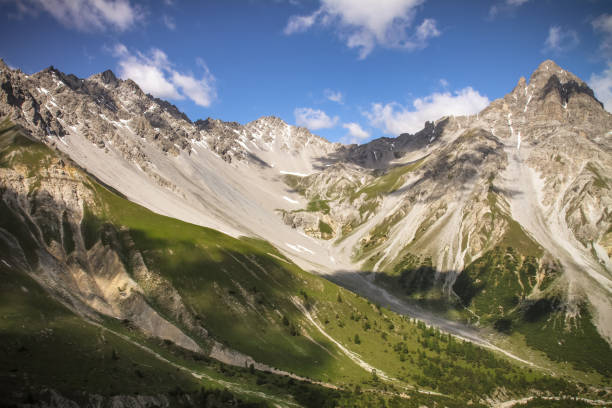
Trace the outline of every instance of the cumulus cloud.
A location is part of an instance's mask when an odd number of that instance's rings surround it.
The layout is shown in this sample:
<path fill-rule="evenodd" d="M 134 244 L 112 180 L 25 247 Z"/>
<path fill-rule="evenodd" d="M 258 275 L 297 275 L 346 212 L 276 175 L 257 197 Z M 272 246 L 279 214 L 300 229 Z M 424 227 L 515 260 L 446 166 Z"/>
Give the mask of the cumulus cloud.
<path fill-rule="evenodd" d="M 418 6 L 422 5 L 425 0 L 383 0 L 375 2 L 368 0 L 320 0 L 320 7 L 310 15 L 295 15 L 290 18 L 284 30 L 285 34 L 292 34 L 305 31 L 317 24 L 327 27 L 333 26 L 337 33 L 348 47 L 359 49 L 359 58 L 364 59 L 378 45 L 385 47 L 413 50 L 426 47 L 429 39 L 441 35 L 434 19 L 426 19 L 409 33 L 409 30 L 413 24 Z"/>
<path fill-rule="evenodd" d="M 556 53 L 561 53 L 570 50 L 579 44 L 579 39 L 578 34 L 573 30 L 565 30 L 559 26 L 552 26 L 549 28 L 549 32 L 544 44 L 545 46 L 544 51 L 550 51 Z"/>
<path fill-rule="evenodd" d="M 489 105 L 490 100 L 469 86 L 461 90 L 454 92 L 434 93 L 428 96 L 414 100 L 412 108 L 407 107 L 395 102 L 385 104 L 377 103 L 372 104 L 370 111 L 364 113 L 372 126 L 382 129 L 386 133 L 392 135 L 398 135 L 402 133 L 414 133 L 422 129 L 426 121 L 433 121 L 447 115 L 469 115 L 477 113 Z"/>
<path fill-rule="evenodd" d="M 141 19 L 143 14 L 141 8 L 131 4 L 130 0 L 17 0 L 17 7 L 20 12 L 28 12 L 35 13 L 41 10 L 50 14 L 64 26 L 82 31 L 103 31 L 107 29 L 113 29 L 119 31 L 124 31 L 131 28 Z"/>
<path fill-rule="evenodd" d="M 296 108 L 294 111 L 295 120 L 297 125 L 306 127 L 311 130 L 315 130 L 334 127 L 337 123 L 339 119 L 336 115 L 332 119 L 323 111 L 305 107 L 303 108 Z"/>
<path fill-rule="evenodd" d="M 327 88 L 324 92 L 324 96 L 329 100 L 340 104 L 343 104 L 343 94 L 339 91 L 335 91 L 328 89 Z"/>
<path fill-rule="evenodd" d="M 118 60 L 119 76 L 125 79 L 129 78 L 135 82 L 146 92 L 160 98 L 177 99 L 189 99 L 199 106 L 208 107 L 216 97 L 216 93 L 214 85 L 214 78 L 201 59 L 196 60 L 204 69 L 204 75 L 199 79 L 190 73 L 182 73 L 176 70 L 166 55 L 162 50 L 154 48 L 147 55 L 140 52 L 132 53 L 122 44 L 117 44 L 113 51 Z"/>
<path fill-rule="evenodd" d="M 365 130 L 357 123 L 353 122 L 345 123 L 341 126 L 348 130 L 348 134 L 343 138 L 343 142 L 351 144 L 360 142 L 370 137 L 370 133 Z"/>
<path fill-rule="evenodd" d="M 600 74 L 592 74 L 588 82 L 589 86 L 593 89 L 596 96 L 604 105 L 604 107 L 607 111 L 612 113 L 612 61 L 610 61 L 607 68 Z"/>
<path fill-rule="evenodd" d="M 592 25 L 594 30 L 599 33 L 603 34 L 603 38 L 599 48 L 603 56 L 608 58 L 612 58 L 612 14 L 602 14 L 592 21 Z"/>
<path fill-rule="evenodd" d="M 489 19 L 493 19 L 500 14 L 507 13 L 511 13 L 515 11 L 519 7 L 528 2 L 530 0 L 503 0 L 505 1 L 500 1 L 490 7 L 489 12 L 489 16 L 488 14 Z"/>

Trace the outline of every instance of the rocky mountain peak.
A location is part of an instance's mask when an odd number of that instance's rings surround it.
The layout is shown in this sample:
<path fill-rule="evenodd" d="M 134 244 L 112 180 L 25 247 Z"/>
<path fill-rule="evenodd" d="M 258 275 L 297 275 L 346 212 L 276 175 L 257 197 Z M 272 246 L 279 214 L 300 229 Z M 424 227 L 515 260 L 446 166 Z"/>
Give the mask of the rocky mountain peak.
<path fill-rule="evenodd" d="M 585 84 L 582 80 L 572 73 L 562 68 L 553 61 L 551 60 L 546 60 L 540 64 L 530 77 L 529 84 L 538 88 L 544 87 L 551 77 L 556 76 L 560 83 L 566 83 L 572 81 L 581 84 Z"/>
<path fill-rule="evenodd" d="M 259 118 L 252 122 L 273 125 L 283 124 L 287 124 L 280 118 L 272 115 L 268 116 L 263 116 Z"/>
<path fill-rule="evenodd" d="M 109 85 L 114 87 L 118 85 L 119 85 L 120 81 L 115 75 L 112 70 L 109 69 L 101 73 L 95 74 L 88 78 L 89 80 L 93 80 L 100 83 L 104 85 Z"/>
<path fill-rule="evenodd" d="M 575 129 L 579 127 L 588 133 L 599 134 L 607 127 L 611 116 L 604 110 L 601 102 L 597 100 L 592 89 L 582 80 L 570 72 L 563 69 L 550 59 L 540 64 L 538 68 L 531 74 L 528 81 L 524 78 L 520 78 L 513 90 L 502 98 L 495 101 L 480 114 L 479 118 L 487 122 L 485 126 L 498 137 L 516 139 L 518 144 L 519 135 L 525 141 L 535 134 L 528 129 L 534 126 L 571 126 Z"/>

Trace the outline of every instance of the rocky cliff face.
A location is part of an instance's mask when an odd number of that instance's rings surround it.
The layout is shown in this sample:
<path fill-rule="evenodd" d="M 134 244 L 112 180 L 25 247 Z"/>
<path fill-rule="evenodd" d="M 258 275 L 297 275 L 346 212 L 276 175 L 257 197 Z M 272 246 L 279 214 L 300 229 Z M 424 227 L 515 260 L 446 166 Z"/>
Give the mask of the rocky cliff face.
<path fill-rule="evenodd" d="M 132 248 L 129 232 L 119 230 L 109 225 L 104 226 L 101 239 L 92 238 L 86 227 L 93 222 L 92 211 L 101 210 L 93 186 L 85 176 L 67 160 L 46 155 L 44 147 L 33 144 L 19 134 L 15 126 L 1 129 L 6 142 L 6 133 L 17 132 L 13 143 L 25 149 L 3 149 L 1 157 L 4 166 L 0 170 L 0 183 L 3 217 L 13 224 L 19 233 L 11 237 L 4 231 L 5 242 L 12 245 L 12 251 L 3 255 L 21 266 L 73 310 L 89 319 L 99 321 L 99 316 L 104 315 L 127 321 L 147 334 L 171 341 L 193 351 L 201 351 L 200 346 L 152 308 L 148 302 L 153 298 L 161 305 L 165 313 L 182 322 L 205 343 L 208 333 L 195 322 L 193 315 L 184 305 L 179 294 L 161 277 L 147 268 L 140 253 Z M 46 157 L 44 167 L 33 161 L 33 157 Z"/>

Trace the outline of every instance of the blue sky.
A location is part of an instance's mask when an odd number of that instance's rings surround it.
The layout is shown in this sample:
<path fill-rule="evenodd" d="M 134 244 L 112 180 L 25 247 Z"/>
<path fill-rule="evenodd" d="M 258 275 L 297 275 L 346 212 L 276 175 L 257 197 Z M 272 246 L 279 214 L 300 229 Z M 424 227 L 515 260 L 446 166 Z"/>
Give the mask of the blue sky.
<path fill-rule="evenodd" d="M 484 1 L 428 0 L 229 0 L 210 1 L 152 0 L 0 0 L 2 12 L 0 56 L 10 65 L 31 74 L 50 65 L 83 78 L 110 68 L 121 78 L 131 77 L 146 91 L 173 102 L 193 120 L 209 117 L 244 123 L 265 115 L 279 116 L 289 123 L 308 126 L 313 132 L 334 141 L 361 143 L 376 137 L 420 130 L 425 120 L 434 120 L 445 114 L 474 113 L 511 90 L 521 76 L 528 76 L 544 59 L 552 59 L 589 83 L 608 110 L 612 110 L 612 3 L 608 0 L 499 0 Z"/>

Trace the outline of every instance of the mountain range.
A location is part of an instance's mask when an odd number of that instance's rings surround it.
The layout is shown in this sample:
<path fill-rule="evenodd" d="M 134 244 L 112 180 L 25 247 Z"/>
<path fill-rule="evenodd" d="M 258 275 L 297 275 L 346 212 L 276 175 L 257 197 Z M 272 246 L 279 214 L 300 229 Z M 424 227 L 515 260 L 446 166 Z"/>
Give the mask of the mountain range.
<path fill-rule="evenodd" d="M 579 395 L 584 406 L 612 401 L 612 261 L 612 118 L 585 82 L 548 59 L 509 93 L 474 116 L 447 116 L 426 124 L 420 132 L 353 145 L 333 143 L 272 116 L 244 124 L 211 119 L 193 121 L 171 104 L 143 92 L 134 81 L 118 79 L 110 70 L 83 80 L 50 67 L 31 76 L 0 63 L 0 274 L 2 404 L 18 406 L 368 406 L 508 406 L 527 401 L 551 404 Z"/>

